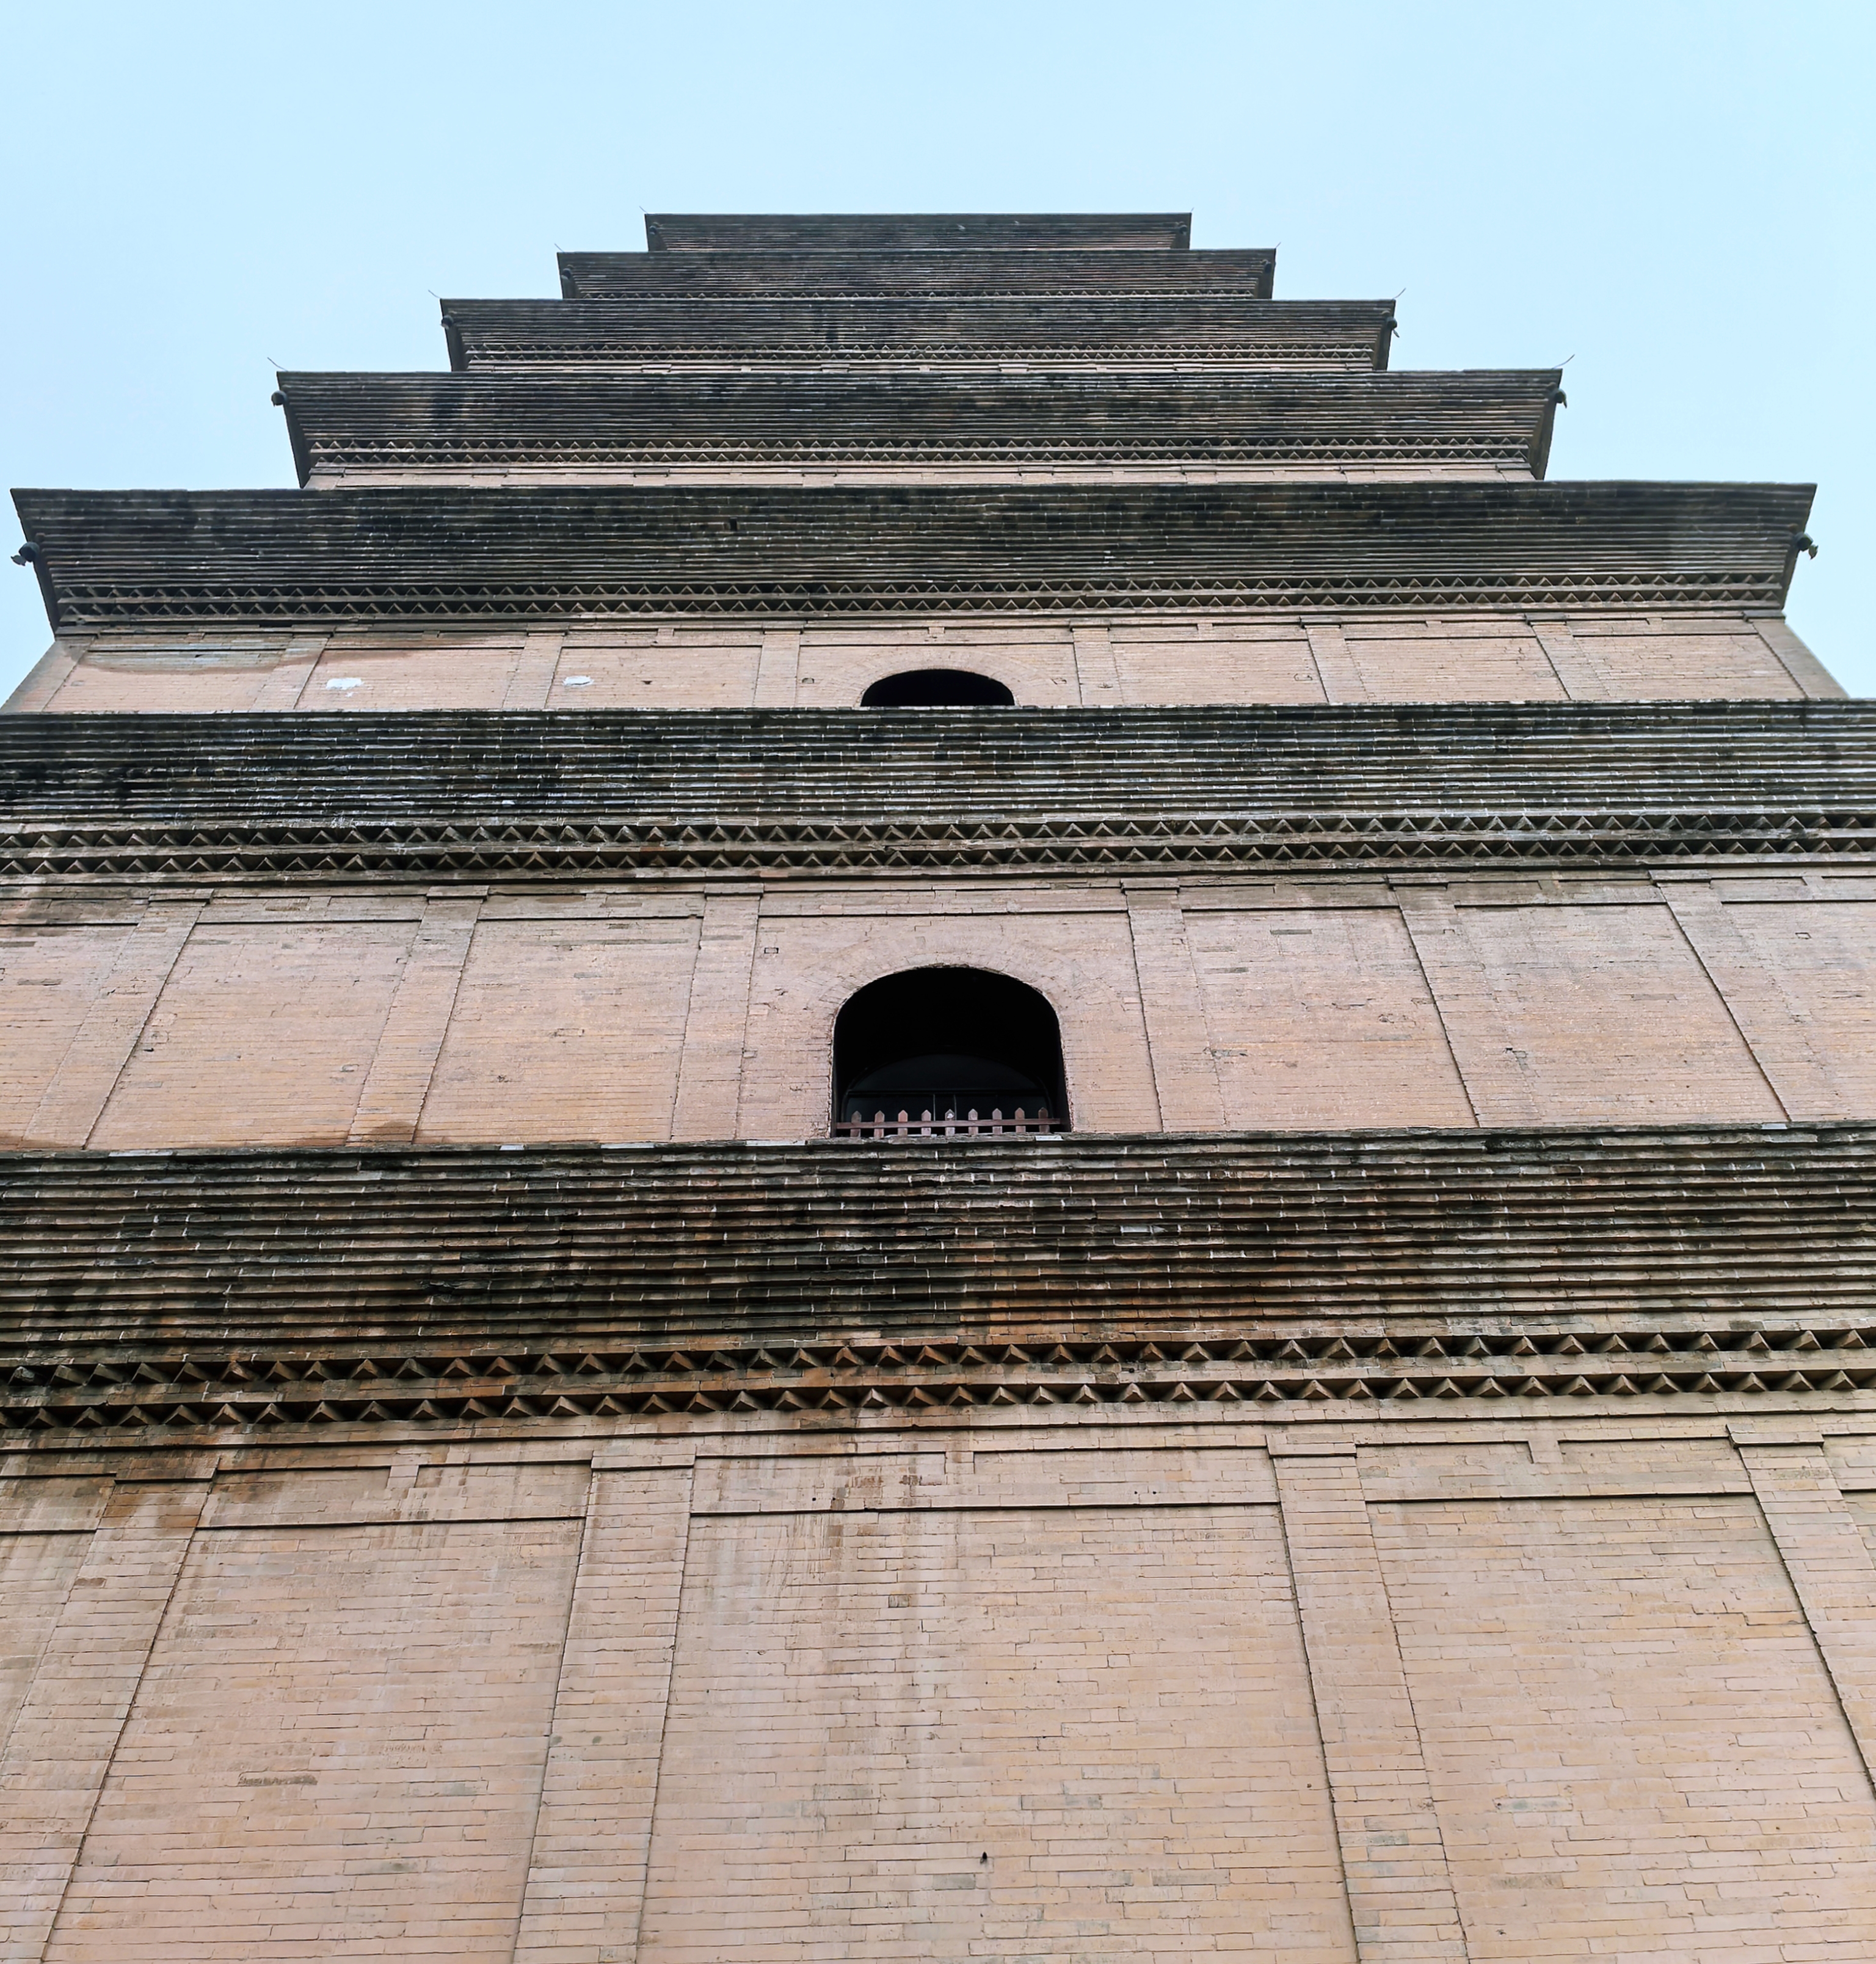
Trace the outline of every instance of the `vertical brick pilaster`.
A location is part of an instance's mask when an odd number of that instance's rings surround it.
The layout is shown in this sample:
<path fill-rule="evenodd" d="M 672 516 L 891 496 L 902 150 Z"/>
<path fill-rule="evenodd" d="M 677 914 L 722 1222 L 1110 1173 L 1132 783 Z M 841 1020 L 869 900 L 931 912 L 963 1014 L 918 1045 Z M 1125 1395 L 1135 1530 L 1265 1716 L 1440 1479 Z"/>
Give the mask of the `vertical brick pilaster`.
<path fill-rule="evenodd" d="M 1846 1505 L 1821 1444 L 1759 1443 L 1734 1427 L 1734 1442 L 1858 1747 L 1866 1770 L 1876 1782 L 1876 1566 L 1860 1526 Z"/>
<path fill-rule="evenodd" d="M 36 1146 L 76 1147 L 86 1145 L 203 909 L 199 896 L 155 897 L 127 935 L 98 995 L 91 1005 L 26 1128 L 27 1143 Z"/>
<path fill-rule="evenodd" d="M 1753 624 L 1758 634 L 1804 696 L 1816 699 L 1844 699 L 1848 692 L 1829 672 L 1782 618 L 1757 620 Z"/>
<path fill-rule="evenodd" d="M 673 1118 L 672 1137 L 680 1140 L 733 1138 L 739 1118 L 744 1048 L 760 907 L 759 890 L 725 888 L 707 894 L 688 1005 Z"/>
<path fill-rule="evenodd" d="M 95 637 L 88 636 L 59 636 L 0 708 L 0 714 L 45 713 L 51 709 L 55 699 Z"/>
<path fill-rule="evenodd" d="M 1127 882 L 1125 891 L 1149 1053 L 1163 1130 L 1177 1131 L 1222 1131 L 1226 1122 L 1222 1096 L 1178 888 L 1173 884 Z"/>
<path fill-rule="evenodd" d="M 636 1956 L 688 1540 L 692 1475 L 688 1465 L 649 1470 L 595 1470 L 556 1702 L 552 1733 L 515 1950 L 516 1964 L 580 1964 Z"/>
<path fill-rule="evenodd" d="M 1369 692 L 1350 653 L 1342 626 L 1337 622 L 1304 623 L 1304 631 L 1326 701 L 1332 704 L 1361 704 L 1370 701 Z"/>
<path fill-rule="evenodd" d="M 1112 707 L 1122 705 L 1124 698 L 1108 627 L 1101 624 L 1075 624 L 1071 632 L 1080 701 L 1082 707 Z"/>
<path fill-rule="evenodd" d="M 1516 1048 L 1509 1040 L 1490 975 L 1477 953 L 1461 914 L 1443 887 L 1402 885 L 1394 894 L 1466 1094 L 1480 1125 L 1534 1125 L 1538 1115 Z"/>
<path fill-rule="evenodd" d="M 1530 626 L 1566 697 L 1573 701 L 1603 701 L 1609 699 L 1608 688 L 1566 621 L 1531 621 Z"/>
<path fill-rule="evenodd" d="M 486 889 L 434 891 L 417 928 L 378 1041 L 348 1134 L 348 1144 L 400 1144 L 414 1140 L 460 985 Z"/>
<path fill-rule="evenodd" d="M 1353 1449 L 1309 1448 L 1277 1439 L 1270 1446 L 1361 1964 L 1461 1964 L 1467 1953 L 1419 1733 Z"/>
<path fill-rule="evenodd" d="M 795 628 L 766 630 L 762 635 L 753 693 L 754 708 L 790 708 L 796 704 L 800 633 Z"/>
<path fill-rule="evenodd" d="M 256 713 L 284 713 L 298 708 L 307 682 L 331 638 L 327 632 L 316 632 L 293 636 L 279 663 L 264 677 L 252 705 Z"/>
<path fill-rule="evenodd" d="M 1788 1117 L 1807 1122 L 1851 1117 L 1849 1104 L 1823 1058 L 1813 1048 L 1774 977 L 1729 919 L 1725 905 L 1708 883 L 1663 881 L 1660 888 L 1689 945 L 1723 1001 L 1769 1087 Z"/>
<path fill-rule="evenodd" d="M 180 1481 L 120 1484 L 114 1490 L 0 1757 L 0 1964 L 40 1964 L 82 1847 L 101 1791 L 211 1483 L 207 1477 Z"/>
<path fill-rule="evenodd" d="M 556 629 L 528 634 L 505 692 L 502 708 L 505 711 L 542 711 L 553 707 L 551 692 L 564 640 L 563 630 Z"/>

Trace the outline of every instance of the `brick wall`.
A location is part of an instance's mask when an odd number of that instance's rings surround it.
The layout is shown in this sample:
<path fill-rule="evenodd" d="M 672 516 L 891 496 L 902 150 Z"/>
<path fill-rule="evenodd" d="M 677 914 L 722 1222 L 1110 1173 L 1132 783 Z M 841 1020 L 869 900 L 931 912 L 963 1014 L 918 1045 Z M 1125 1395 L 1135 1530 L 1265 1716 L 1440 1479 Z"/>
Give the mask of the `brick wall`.
<path fill-rule="evenodd" d="M 19 1142 L 92 1147 L 810 1137 L 828 1120 L 833 1019 L 849 996 L 877 977 L 924 965 L 976 965 L 1016 976 L 1049 997 L 1060 1018 L 1072 1117 L 1078 1129 L 1110 1132 L 1352 1126 L 1796 1121 L 1876 1116 L 1876 880 L 1858 874 L 1663 875 L 1150 881 L 998 879 L 585 890 L 576 887 L 211 889 L 144 900 L 107 890 L 15 900 L 0 927 L 0 1134 Z"/>
<path fill-rule="evenodd" d="M 1172 611 L 1153 616 L 869 624 L 598 624 L 538 631 L 433 627 L 309 633 L 142 629 L 63 638 L 6 704 L 11 711 L 150 712 L 851 707 L 873 680 L 911 666 L 966 667 L 1005 682 L 1020 704 L 1071 705 L 1833 698 L 1843 692 L 1781 621 L 1753 616 L 1477 615 L 1334 621 L 1201 617 Z"/>
<path fill-rule="evenodd" d="M 56 1443 L 6 1455 L 3 1592 L 9 1956 L 50 1959 L 384 1956 L 656 1960 L 1166 1956 L 1247 1948 L 1304 1959 L 1663 1956 L 1855 1956 L 1876 1914 L 1869 1625 L 1839 1606 L 1876 1595 L 1876 1423 L 1852 1393 L 1823 1409 L 1681 1414 L 1644 1397 L 1617 1414 L 1356 1417 L 1332 1405 L 1285 1423 L 1207 1410 L 657 1420 L 417 1430 L 113 1452 Z"/>

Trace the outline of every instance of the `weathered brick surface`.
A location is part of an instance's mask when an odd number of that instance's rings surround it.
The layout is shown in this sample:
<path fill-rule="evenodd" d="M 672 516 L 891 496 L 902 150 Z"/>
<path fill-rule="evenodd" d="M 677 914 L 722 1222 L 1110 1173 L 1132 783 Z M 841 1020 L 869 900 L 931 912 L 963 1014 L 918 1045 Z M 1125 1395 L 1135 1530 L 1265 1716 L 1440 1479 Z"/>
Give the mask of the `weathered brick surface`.
<path fill-rule="evenodd" d="M 1801 1414 L 1788 1397 L 1743 1421 L 1601 1404 L 1470 1419 L 1330 1405 L 1288 1423 L 1213 1410 L 904 1415 L 803 1430 L 730 1417 L 393 1430 L 377 1449 L 252 1434 L 225 1441 L 221 1472 L 184 1446 L 145 1452 L 117 1503 L 75 1441 L 9 1455 L 6 1501 L 41 1594 L 8 1594 L 8 1638 L 30 1651 L 8 1755 L 9 1815 L 42 1879 L 17 1892 L 8 1954 L 46 1959 L 438 1955 L 574 1959 L 745 1958 L 1187 1956 L 1260 1946 L 1308 1959 L 1853 1958 L 1876 1906 L 1876 1805 L 1839 1700 L 1868 1678 L 1871 1558 L 1852 1524 L 1876 1503 L 1876 1404 Z"/>
<path fill-rule="evenodd" d="M 117 1482 L 107 1497 L 51 1632 L 44 1639 L 0 1757 L 0 1956 L 37 1960 L 67 1903 L 75 1869 L 91 1840 L 101 1793 L 120 1748 L 121 1738 L 209 1490 L 200 1456 L 173 1459 L 158 1479 Z"/>
<path fill-rule="evenodd" d="M 1288 1438 L 1273 1452 L 1284 1535 L 1336 1818 L 1342 1869 L 1363 1964 L 1390 1964 L 1393 1960 L 1462 1959 L 1467 1955 L 1444 1840 L 1355 1451 L 1310 1450 L 1314 1442 Z"/>
<path fill-rule="evenodd" d="M 1086 1375 L 1113 1393 L 1139 1375 L 1169 1392 L 1184 1359 L 1143 1358 L 1153 1339 L 1251 1337 L 1272 1362 L 1293 1337 L 1330 1347 L 1345 1333 L 1365 1347 L 1332 1364 L 1252 1375 L 1367 1375 L 1523 1388 L 1527 1371 L 1608 1377 L 1672 1370 L 1708 1396 L 1752 1374 L 1871 1370 L 1846 1335 L 1870 1329 L 1876 1194 L 1868 1126 L 1239 1135 L 1220 1141 L 1071 1135 L 1050 1145 L 938 1141 L 880 1151 L 829 1140 L 803 1147 L 691 1144 L 612 1152 L 592 1148 L 27 1154 L 0 1158 L 0 1291 L 23 1409 L 159 1398 L 163 1381 L 90 1379 L 93 1358 L 261 1356 L 258 1398 L 397 1398 L 391 1385 L 265 1378 L 269 1359 L 464 1348 L 482 1361 L 565 1352 L 569 1375 L 595 1346 L 624 1366 L 640 1348 L 699 1353 L 683 1369 L 702 1382 L 801 1373 L 823 1385 L 878 1360 L 886 1344 L 935 1343 L 1038 1345 L 1018 1379 L 1041 1382 L 1052 1343 L 1126 1346 Z M 1543 1365 L 1515 1352 L 1528 1330 L 1549 1346 Z M 80 1362 L 69 1391 L 46 1359 Z M 832 1364 L 842 1343 L 864 1343 L 870 1356 Z M 756 1367 L 752 1353 L 773 1339 L 787 1351 Z M 1833 1346 L 1788 1347 L 1812 1327 Z M 737 1356 L 704 1369 L 718 1345 Z M 804 1342 L 828 1356 L 794 1361 Z"/>
<path fill-rule="evenodd" d="M 577 1522 L 438 1523 L 402 1527 L 329 1527 L 313 1520 L 303 1526 L 210 1532 L 197 1537 L 172 1603 L 46 1953 L 49 1964 L 94 1959 L 371 1957 L 393 1954 L 505 1959 L 511 1954 L 579 1539 Z"/>
<path fill-rule="evenodd" d="M 34 1117 L 81 1028 L 107 987 L 130 926 L 123 922 L 0 926 L 0 1134 L 16 1145 L 30 1138 Z"/>
<path fill-rule="evenodd" d="M 1022 706 L 1101 708 L 1210 704 L 1833 698 L 1842 691 L 1819 669 L 1801 679 L 1755 634 L 1682 632 L 1670 619 L 1631 641 L 1634 660 L 1619 679 L 1562 658 L 1557 631 L 1514 618 L 1451 617 L 1406 634 L 1399 622 L 1372 633 L 1205 615 L 1149 621 L 1120 614 L 1107 621 L 964 624 L 941 619 L 892 625 L 808 626 L 802 633 L 800 662 L 785 680 L 761 681 L 764 630 L 673 624 L 556 627 L 530 637 L 464 632 L 379 635 L 368 652 L 329 645 L 316 672 L 290 664 L 284 633 L 268 660 L 231 672 L 172 660 L 161 652 L 110 653 L 117 637 L 95 635 L 63 682 L 50 679 L 8 706 L 15 712 L 203 713 L 482 708 L 579 710 L 857 706 L 867 685 L 884 676 L 919 666 L 961 667 L 1004 683 Z M 1108 682 L 1074 656 L 1077 637 L 1104 634 L 1113 650 Z M 1345 653 L 1332 668 L 1320 656 L 1323 637 L 1333 634 Z"/>
<path fill-rule="evenodd" d="M 108 1478 L 78 1477 L 0 1480 L 0 1751 L 3 1751 L 88 1548 L 91 1536 L 110 1494 Z"/>
<path fill-rule="evenodd" d="M 88 1138 L 104 1149 L 158 1147 L 174 1142 L 178 1123 L 216 1143 L 259 1144 L 337 1138 L 349 1131 L 414 937 L 414 921 L 364 919 L 328 925 L 245 923 L 199 929 L 176 962 Z"/>
<path fill-rule="evenodd" d="M 1200 981 L 1210 1041 L 1224 1098 L 1224 1124 L 1233 1129 L 1293 1125 L 1311 1113 L 1315 1124 L 1357 1126 L 1376 1124 L 1468 1125 L 1474 1116 L 1432 995 L 1397 908 L 1270 908 L 1238 913 L 1214 907 L 1188 911 L 1193 961 Z"/>
<path fill-rule="evenodd" d="M 1771 1537 L 1749 1497 L 1619 1498 L 1378 1505 L 1372 1514 L 1473 1959 L 1855 1957 L 1876 1923 L 1876 1811 L 1866 1774 Z"/>
<path fill-rule="evenodd" d="M 1030 1957 L 1167 1957 L 1273 1947 L 1297 1959 L 1342 1961 L 1352 1954 L 1281 1539 L 1270 1508 L 1129 1513 L 1096 1506 L 1066 1510 L 735 1516 L 697 1523 L 673 1684 L 640 1956 L 648 1960 Z"/>
<path fill-rule="evenodd" d="M 688 1465 L 595 1469 L 553 1715 L 553 1736 L 532 1836 L 527 1888 L 514 1954 L 518 1964 L 588 1964 L 595 1958 L 631 1956 L 636 1949 L 667 1727 L 667 1711 L 691 1523 L 691 1479 Z"/>
<path fill-rule="evenodd" d="M 1876 1116 L 1869 1026 L 1876 991 L 1876 884 L 1857 878 L 1544 882 L 1473 878 L 1437 883 L 1056 881 L 734 888 L 674 882 L 635 896 L 551 886 L 478 897 L 476 890 L 220 889 L 211 900 L 161 900 L 123 925 L 73 918 L 117 903 L 38 900 L 1 932 L 0 1003 L 14 1033 L 5 1080 L 13 1138 L 30 1145 L 153 1146 L 813 1138 L 829 1122 L 834 1021 L 856 990 L 900 970 L 958 964 L 1016 976 L 1056 1006 L 1074 1128 L 1107 1132 L 1368 1126 L 1804 1121 Z"/>
<path fill-rule="evenodd" d="M 551 1124 L 561 1138 L 621 1139 L 671 1137 L 676 1083 L 685 1051 L 686 1008 L 697 961 L 697 921 L 683 916 L 647 921 L 484 919 L 477 928 L 451 1001 L 438 1006 L 438 1035 L 441 1042 L 416 1134 L 428 1141 L 476 1135 L 521 1141 Z"/>

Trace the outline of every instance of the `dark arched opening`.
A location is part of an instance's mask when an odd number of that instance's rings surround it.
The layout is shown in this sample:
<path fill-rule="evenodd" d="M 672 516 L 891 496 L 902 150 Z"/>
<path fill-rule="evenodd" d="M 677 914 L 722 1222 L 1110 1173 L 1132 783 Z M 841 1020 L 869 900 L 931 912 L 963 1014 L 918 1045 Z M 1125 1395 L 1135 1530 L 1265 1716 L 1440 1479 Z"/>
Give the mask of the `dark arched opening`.
<path fill-rule="evenodd" d="M 924 968 L 883 978 L 856 993 L 842 1009 L 834 1032 L 835 1124 L 838 1136 L 867 1138 L 919 1136 L 1012 1136 L 1068 1129 L 1059 1025 L 1053 1008 L 1039 993 L 1005 976 L 962 967 Z"/>
<path fill-rule="evenodd" d="M 883 678 L 869 686 L 861 698 L 862 707 L 939 706 L 1013 706 L 1013 694 L 1005 685 L 986 676 L 960 669 L 936 668 L 907 671 Z"/>

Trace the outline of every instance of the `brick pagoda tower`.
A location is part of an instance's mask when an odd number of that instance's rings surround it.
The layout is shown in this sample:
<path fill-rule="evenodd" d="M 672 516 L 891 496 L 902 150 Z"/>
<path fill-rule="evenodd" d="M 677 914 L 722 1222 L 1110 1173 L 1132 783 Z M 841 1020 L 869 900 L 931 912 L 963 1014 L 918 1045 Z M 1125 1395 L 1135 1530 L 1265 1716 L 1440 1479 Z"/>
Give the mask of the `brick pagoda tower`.
<path fill-rule="evenodd" d="M 1269 252 L 1191 250 L 1183 216 L 870 218 L 653 217 L 646 253 L 564 255 L 559 301 L 447 302 L 449 374 L 281 376 L 298 491 L 21 493 L 22 533 L 56 639 L 0 722 L 5 795 L 0 1518 L 0 1959 L 46 1963 L 418 1958 L 584 1964 L 1244 1958 L 1320 1964 L 1876 1956 L 1875 733 L 1781 618 L 1810 494 L 1782 485 L 1546 482 L 1556 372 L 1390 373 L 1390 304 L 1274 300 Z"/>

